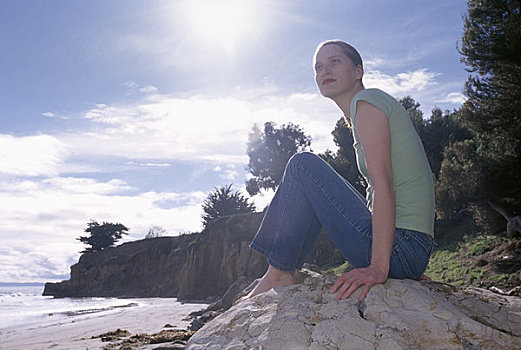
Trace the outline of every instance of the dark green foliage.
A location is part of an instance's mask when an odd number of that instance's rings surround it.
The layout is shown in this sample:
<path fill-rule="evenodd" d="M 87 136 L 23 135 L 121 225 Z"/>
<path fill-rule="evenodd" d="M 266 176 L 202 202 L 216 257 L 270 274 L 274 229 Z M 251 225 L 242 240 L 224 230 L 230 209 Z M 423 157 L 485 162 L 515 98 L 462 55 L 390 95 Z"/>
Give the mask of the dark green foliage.
<path fill-rule="evenodd" d="M 424 121 L 423 126 L 419 135 L 422 141 L 432 171 L 436 178 L 438 178 L 445 148 L 455 143 L 469 139 L 471 136 L 467 129 L 462 126 L 459 121 L 461 111 L 457 111 L 450 113 L 447 110 L 444 115 L 440 108 L 435 108 L 432 112 L 430 119 Z"/>
<path fill-rule="evenodd" d="M 123 234 L 128 234 L 128 228 L 119 223 L 113 224 L 114 223 L 103 222 L 101 225 L 97 222 L 93 220 L 87 224 L 87 228 L 84 231 L 90 234 L 90 236 L 81 236 L 77 239 L 86 245 L 91 246 L 86 248 L 84 252 L 93 252 L 100 251 L 112 245 L 120 239 L 121 239 Z"/>
<path fill-rule="evenodd" d="M 400 104 L 402 105 L 409 115 L 414 126 L 419 135 L 421 135 L 424 127 L 425 122 L 423 118 L 423 112 L 419 108 L 421 103 L 417 103 L 411 96 L 406 96 L 399 100 Z"/>
<path fill-rule="evenodd" d="M 482 193 L 478 191 L 481 179 L 478 166 L 479 160 L 470 156 L 475 153 L 476 146 L 468 129 L 463 126 L 461 122 L 463 110 L 450 113 L 446 110 L 445 114 L 438 108 L 433 109 L 430 119 L 425 119 L 418 103 L 410 95 L 398 100 L 408 113 L 421 140 L 432 171 L 436 180 L 436 210 L 438 218 L 443 219 L 450 218 L 456 213 L 468 207 L 469 203 Z"/>
<path fill-rule="evenodd" d="M 440 218 L 450 217 L 457 212 L 468 207 L 470 203 L 475 202 L 478 197 L 482 196 L 479 190 L 482 186 L 482 177 L 480 171 L 482 167 L 480 160 L 475 157 L 476 147 L 474 140 L 464 140 L 466 141 L 454 143 L 447 147 L 444 152 L 444 159 L 441 165 L 441 170 L 439 174 L 436 189 L 436 205 L 438 214 Z"/>
<path fill-rule="evenodd" d="M 435 108 L 432 112 L 430 119 L 423 119 L 423 112 L 419 109 L 420 105 L 412 97 L 407 96 L 399 100 L 408 113 L 421 140 L 433 174 L 437 179 L 443 158 L 444 149 L 453 143 L 465 140 L 471 137 L 470 133 L 460 124 L 459 118 L 460 112 L 456 111 L 452 113 L 446 111 L 445 114 L 439 108 Z"/>
<path fill-rule="evenodd" d="M 211 191 L 203 203 L 203 210 L 202 221 L 205 228 L 208 224 L 208 223 L 216 219 L 236 214 L 250 213 L 255 211 L 254 205 L 249 203 L 247 198 L 244 197 L 239 191 L 233 192 L 232 189 L 232 184 L 223 186 Z"/>
<path fill-rule="evenodd" d="M 363 177 L 358 170 L 356 161 L 356 157 L 353 146 L 353 138 L 351 130 L 348 127 L 343 117 L 338 120 L 332 133 L 334 139 L 334 143 L 339 147 L 336 153 L 328 150 L 323 154 L 319 154 L 334 170 L 352 185 L 364 196 L 366 184 Z"/>
<path fill-rule="evenodd" d="M 448 215 L 464 206 L 471 209 L 477 222 L 488 230 L 497 226 L 495 220 L 499 217 L 492 212 L 487 202 L 501 203 L 511 215 L 518 215 L 521 207 L 521 7 L 521 1 L 501 0 L 469 0 L 461 48 L 462 60 L 471 74 L 466 84 L 466 93 L 468 100 L 460 112 L 459 119 L 464 127 L 470 132 L 472 141 L 453 145 L 446 152 L 439 176 L 440 184 L 437 195 L 451 197 L 442 200 L 441 205 L 443 211 Z"/>
<path fill-rule="evenodd" d="M 254 176 L 246 182 L 246 190 L 251 196 L 259 193 L 261 189 L 276 189 L 283 175 L 287 163 L 291 156 L 298 152 L 309 150 L 311 140 L 298 125 L 290 123 L 283 125 L 279 128 L 272 122 L 266 122 L 264 125 L 264 131 L 262 132 L 255 126 L 249 136 L 250 140 L 247 146 L 247 153 L 249 157 L 249 162 L 246 169 Z"/>

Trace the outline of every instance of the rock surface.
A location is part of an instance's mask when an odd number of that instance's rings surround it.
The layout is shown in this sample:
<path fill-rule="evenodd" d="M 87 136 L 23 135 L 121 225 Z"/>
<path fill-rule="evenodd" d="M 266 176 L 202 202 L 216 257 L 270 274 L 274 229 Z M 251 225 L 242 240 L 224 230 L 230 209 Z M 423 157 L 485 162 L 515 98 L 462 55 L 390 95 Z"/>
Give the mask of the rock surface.
<path fill-rule="evenodd" d="M 348 300 L 337 301 L 328 291 L 335 280 L 334 276 L 307 277 L 302 284 L 277 288 L 234 306 L 205 325 L 188 342 L 187 349 L 193 350 L 204 349 L 384 349 L 462 349 L 466 350 L 489 349 L 521 349 L 521 299 L 517 297 L 501 296 L 485 290 L 474 288 L 460 289 L 447 284 L 429 281 L 389 280 L 384 284 L 373 287 L 363 303 L 358 302 L 359 291 Z"/>

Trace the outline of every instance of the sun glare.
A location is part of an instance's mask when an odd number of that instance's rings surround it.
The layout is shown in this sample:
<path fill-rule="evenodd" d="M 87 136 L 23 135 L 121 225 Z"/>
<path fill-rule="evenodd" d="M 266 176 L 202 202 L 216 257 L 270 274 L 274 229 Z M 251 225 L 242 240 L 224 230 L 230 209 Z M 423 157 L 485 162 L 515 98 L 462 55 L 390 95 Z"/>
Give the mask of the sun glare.
<path fill-rule="evenodd" d="M 256 10 L 257 1 L 243 0 L 227 0 L 223 1 L 207 0 L 195 0 L 187 2 L 184 6 L 184 14 L 189 26 L 189 32 L 193 38 L 200 41 L 206 45 L 215 45 L 225 50 L 228 55 L 234 55 L 239 40 L 246 40 L 257 31 L 259 15 Z"/>

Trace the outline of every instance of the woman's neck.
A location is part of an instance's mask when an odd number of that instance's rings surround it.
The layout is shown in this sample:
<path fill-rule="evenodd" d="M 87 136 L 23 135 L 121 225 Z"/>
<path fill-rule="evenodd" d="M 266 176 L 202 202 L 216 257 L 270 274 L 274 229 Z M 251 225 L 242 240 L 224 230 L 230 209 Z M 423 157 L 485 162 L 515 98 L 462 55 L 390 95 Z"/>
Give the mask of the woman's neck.
<path fill-rule="evenodd" d="M 333 100 L 341 110 L 346 118 L 350 118 L 350 108 L 351 102 L 355 95 L 359 92 L 365 89 L 363 85 L 361 84 L 354 89 L 350 91 L 349 92 L 337 97 Z"/>

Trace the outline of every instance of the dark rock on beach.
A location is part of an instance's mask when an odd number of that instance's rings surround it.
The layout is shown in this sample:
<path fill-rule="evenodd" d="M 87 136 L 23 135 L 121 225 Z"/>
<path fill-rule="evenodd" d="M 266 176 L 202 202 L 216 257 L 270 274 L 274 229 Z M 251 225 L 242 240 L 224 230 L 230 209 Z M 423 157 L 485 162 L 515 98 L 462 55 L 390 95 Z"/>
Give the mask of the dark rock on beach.
<path fill-rule="evenodd" d="M 123 350 L 141 349 L 148 344 L 160 344 L 162 345 L 154 348 L 156 350 L 161 349 L 165 350 L 170 349 L 184 349 L 189 339 L 195 332 L 187 330 L 180 330 L 176 329 L 162 330 L 156 333 L 150 334 L 143 333 L 132 335 L 127 331 L 118 329 L 117 331 L 109 332 L 93 337 L 94 338 L 101 338 L 102 341 L 107 342 L 111 342 L 103 347 L 103 349 L 108 350 L 116 349 Z"/>

